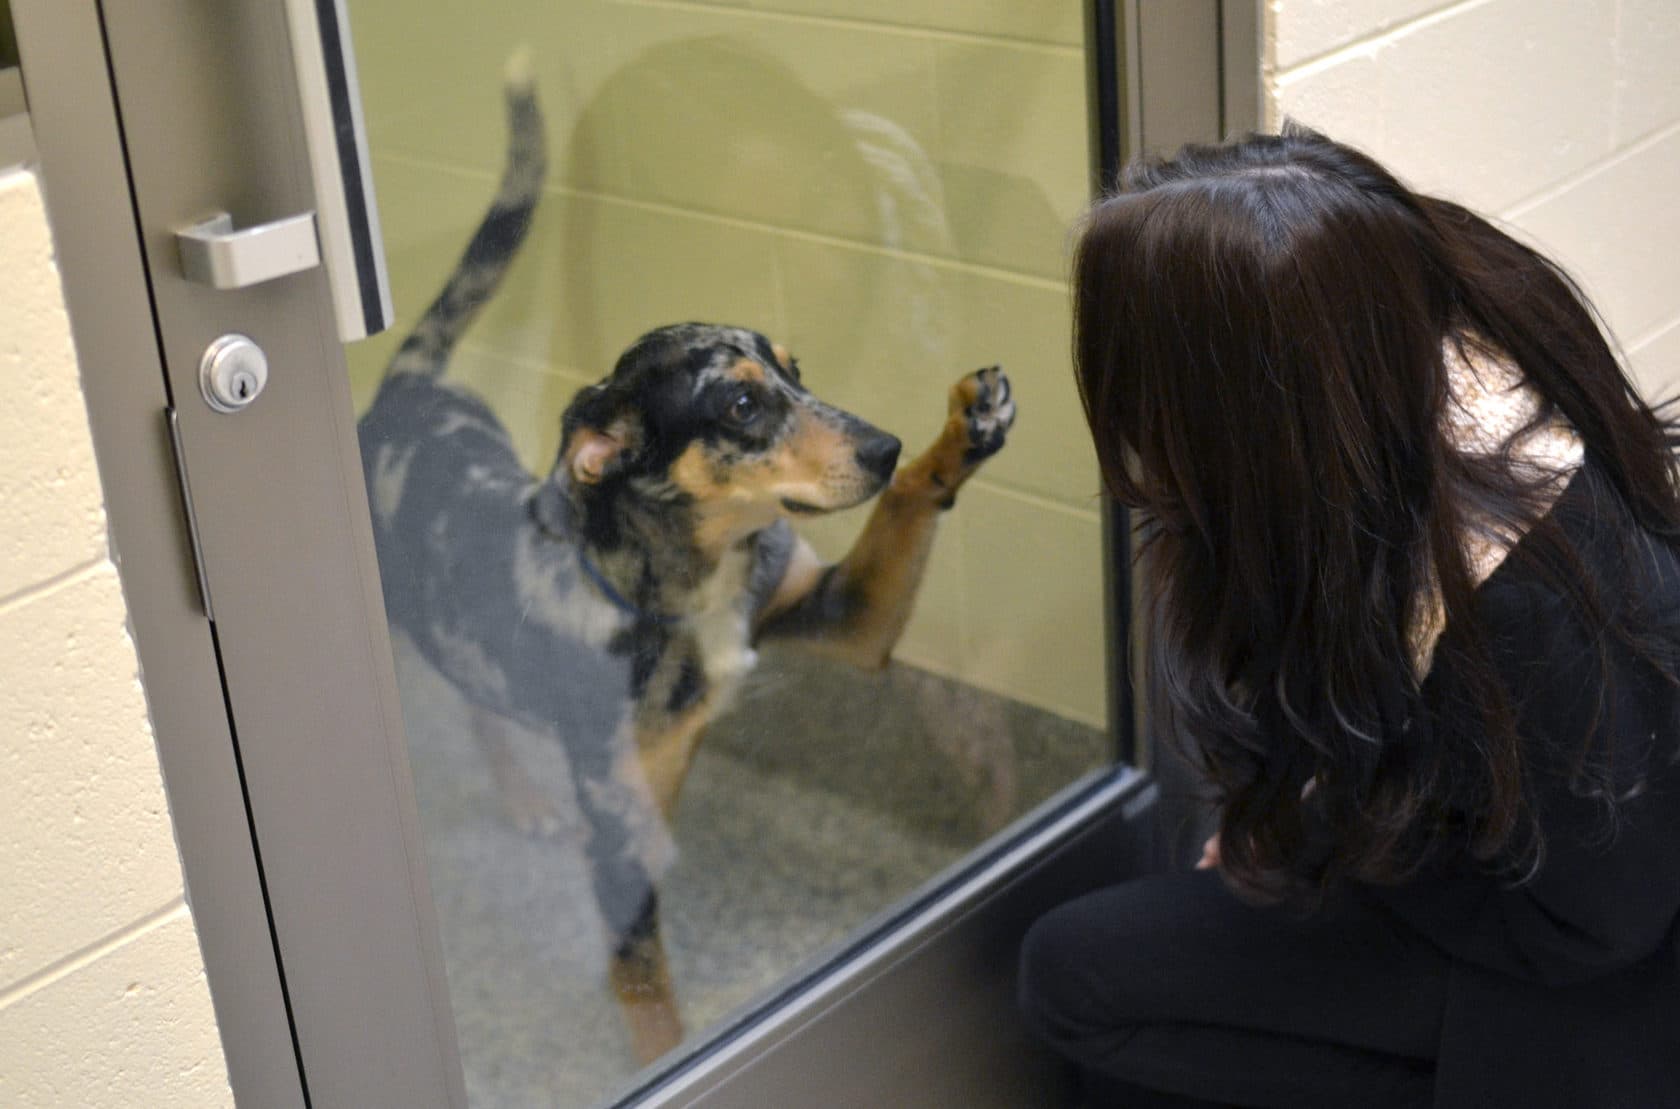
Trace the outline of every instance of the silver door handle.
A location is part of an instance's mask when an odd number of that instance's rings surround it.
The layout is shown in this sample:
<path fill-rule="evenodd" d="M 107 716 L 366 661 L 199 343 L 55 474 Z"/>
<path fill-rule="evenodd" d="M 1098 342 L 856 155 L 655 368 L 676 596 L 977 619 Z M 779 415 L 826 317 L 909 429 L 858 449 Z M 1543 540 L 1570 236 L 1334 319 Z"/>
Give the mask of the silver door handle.
<path fill-rule="evenodd" d="M 202 222 L 175 232 L 183 273 L 191 280 L 220 289 L 239 289 L 312 268 L 320 263 L 314 212 L 307 212 L 241 230 L 234 231 L 231 216 L 221 212 Z"/>
<path fill-rule="evenodd" d="M 176 233 L 183 271 L 188 278 L 225 290 L 245 287 L 325 263 L 340 338 L 345 341 L 360 339 L 389 327 L 393 316 L 382 241 L 370 173 L 354 61 L 343 0 L 284 0 L 317 210 L 236 231 L 225 212 Z"/>

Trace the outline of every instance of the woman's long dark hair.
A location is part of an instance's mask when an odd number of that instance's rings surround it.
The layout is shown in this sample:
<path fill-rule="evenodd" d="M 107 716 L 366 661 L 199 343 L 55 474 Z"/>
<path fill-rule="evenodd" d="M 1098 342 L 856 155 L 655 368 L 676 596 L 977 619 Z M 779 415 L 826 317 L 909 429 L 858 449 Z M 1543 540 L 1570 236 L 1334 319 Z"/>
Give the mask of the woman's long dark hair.
<path fill-rule="evenodd" d="M 1222 869 L 1242 888 L 1275 894 L 1344 874 L 1368 881 L 1400 881 L 1437 847 L 1452 810 L 1472 853 L 1491 867 L 1521 874 L 1541 851 L 1514 712 L 1468 616 L 1474 589 L 1463 538 L 1489 519 L 1509 536 L 1527 532 L 1546 510 L 1545 483 L 1500 456 L 1460 451 L 1445 434 L 1448 349 L 1512 360 L 1545 402 L 1536 422 L 1562 413 L 1639 524 L 1664 537 L 1680 532 L 1680 490 L 1667 425 L 1634 392 L 1579 289 L 1552 262 L 1457 204 L 1411 192 L 1371 158 L 1303 128 L 1220 146 L 1188 146 L 1171 160 L 1138 163 L 1089 215 L 1075 260 L 1075 359 L 1080 390 L 1108 488 L 1140 512 L 1144 564 L 1153 604 L 1152 709 L 1211 779 L 1221 803 Z M 1437 589 L 1449 629 L 1435 656 L 1461 676 L 1482 722 L 1472 750 L 1395 750 L 1421 695 L 1413 651 L 1423 594 Z M 1566 551 L 1555 578 L 1591 612 L 1597 603 L 1568 571 Z M 1313 819 L 1302 796 L 1311 780 Z"/>

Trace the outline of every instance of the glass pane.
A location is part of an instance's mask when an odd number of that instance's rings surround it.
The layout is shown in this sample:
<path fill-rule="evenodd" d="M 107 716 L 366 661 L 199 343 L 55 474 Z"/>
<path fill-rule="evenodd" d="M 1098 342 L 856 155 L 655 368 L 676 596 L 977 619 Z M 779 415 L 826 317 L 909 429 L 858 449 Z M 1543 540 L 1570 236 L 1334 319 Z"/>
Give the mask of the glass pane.
<path fill-rule="evenodd" d="M 1081 6 L 1025 0 L 758 0 L 740 4 L 621 0 L 525 0 L 488 7 L 454 0 L 351 0 L 353 28 L 399 326 L 349 352 L 417 791 L 469 1092 L 475 1105 L 586 1105 L 608 1097 L 649 1061 L 716 1028 L 1056 791 L 1112 759 L 1104 677 L 1098 482 L 1069 369 L 1064 244 L 1088 182 Z M 534 77 L 541 118 L 504 111 L 503 70 L 522 52 Z M 636 346 L 649 330 L 696 319 L 743 330 L 680 328 Z M 536 178 L 527 130 L 546 139 L 546 178 Z M 512 254 L 525 201 L 536 202 L 528 237 Z M 454 273 L 440 316 L 419 321 Z M 466 249 L 502 187 L 487 234 Z"/>
<path fill-rule="evenodd" d="M 0 0 L 0 70 L 17 67 L 19 63 L 14 29 L 8 3 L 4 0 Z"/>

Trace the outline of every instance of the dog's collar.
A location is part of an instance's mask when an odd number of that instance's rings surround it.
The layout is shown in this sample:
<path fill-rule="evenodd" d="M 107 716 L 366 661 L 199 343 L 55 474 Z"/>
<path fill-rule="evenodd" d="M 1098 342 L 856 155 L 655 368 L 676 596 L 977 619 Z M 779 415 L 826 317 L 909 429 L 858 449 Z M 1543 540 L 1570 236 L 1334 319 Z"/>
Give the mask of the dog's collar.
<path fill-rule="evenodd" d="M 579 564 L 586 574 L 609 602 L 617 608 L 639 621 L 663 625 L 677 624 L 682 619 L 681 615 L 650 612 L 639 607 L 623 595 L 606 577 L 595 564 L 580 544 L 576 549 Z"/>

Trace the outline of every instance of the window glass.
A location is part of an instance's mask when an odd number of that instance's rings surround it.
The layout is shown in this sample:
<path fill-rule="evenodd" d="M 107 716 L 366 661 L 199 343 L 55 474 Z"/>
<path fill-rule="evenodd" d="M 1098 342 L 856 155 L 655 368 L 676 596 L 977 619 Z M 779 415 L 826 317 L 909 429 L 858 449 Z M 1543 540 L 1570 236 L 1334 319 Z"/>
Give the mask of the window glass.
<path fill-rule="evenodd" d="M 1097 476 L 1068 366 L 1067 229 L 1087 197 L 1085 62 L 1080 6 L 1020 0 L 519 1 L 486 7 L 457 0 L 351 0 L 350 9 L 398 326 L 349 350 L 362 444 L 433 890 L 470 1096 L 475 1105 L 594 1104 L 647 1064 L 713 1030 L 1064 786 L 1110 760 Z M 537 106 L 505 106 L 509 62 L 533 78 Z"/>

